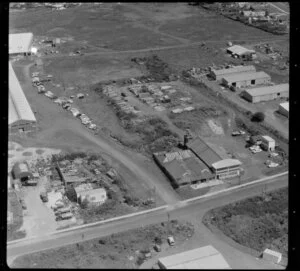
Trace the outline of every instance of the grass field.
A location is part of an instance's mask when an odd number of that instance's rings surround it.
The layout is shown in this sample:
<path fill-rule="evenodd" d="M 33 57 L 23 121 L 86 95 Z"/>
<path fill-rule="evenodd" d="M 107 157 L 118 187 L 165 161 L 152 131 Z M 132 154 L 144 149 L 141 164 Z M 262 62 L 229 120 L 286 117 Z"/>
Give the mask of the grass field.
<path fill-rule="evenodd" d="M 168 247 L 166 238 L 168 233 L 173 235 L 176 242 L 177 247 L 186 240 L 191 238 L 194 233 L 193 225 L 185 221 L 170 220 L 169 231 L 166 223 L 156 224 L 107 236 L 100 239 L 96 239 L 45 251 L 18 257 L 13 263 L 12 268 L 45 268 L 46 266 L 54 268 L 118 268 L 136 269 L 142 264 L 145 258 L 144 254 L 149 250 L 153 254 L 158 253 L 153 250 L 154 243 L 161 240 L 162 244 L 162 251 Z"/>
<path fill-rule="evenodd" d="M 288 247 L 288 187 L 265 194 L 264 196 L 259 196 L 251 198 L 209 211 L 202 220 L 207 226 L 211 225 L 220 229 L 223 233 L 231 238 L 237 243 L 255 250 L 261 252 L 266 248 L 272 249 L 280 252 L 287 257 Z"/>

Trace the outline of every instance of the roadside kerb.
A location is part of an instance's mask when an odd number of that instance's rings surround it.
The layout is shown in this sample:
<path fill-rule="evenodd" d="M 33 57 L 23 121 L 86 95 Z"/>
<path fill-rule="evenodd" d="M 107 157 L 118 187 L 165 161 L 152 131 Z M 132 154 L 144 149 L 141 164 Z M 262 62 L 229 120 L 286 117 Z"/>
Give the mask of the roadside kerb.
<path fill-rule="evenodd" d="M 159 207 L 144 211 L 137 212 L 122 216 L 116 217 L 109 219 L 92 223 L 82 225 L 61 230 L 54 231 L 42 236 L 49 236 L 62 233 L 64 232 L 73 231 L 85 228 L 96 226 L 107 223 L 119 220 L 125 219 L 131 217 L 148 213 L 160 210 L 168 207 L 168 205 L 164 205 Z M 8 242 L 7 241 L 7 245 L 15 244 L 16 243 L 25 241 L 37 238 L 41 236 L 30 236 L 32 237 L 17 239 L 19 240 L 15 240 Z"/>
<path fill-rule="evenodd" d="M 180 202 L 185 203 L 186 203 L 197 200 L 203 198 L 208 197 L 222 193 L 223 193 L 234 190 L 252 185 L 258 183 L 263 182 L 267 180 L 279 177 L 288 174 L 288 171 L 281 173 L 267 177 L 254 181 L 240 185 L 235 186 L 233 187 L 218 191 L 210 193 L 200 196 L 189 199 Z"/>

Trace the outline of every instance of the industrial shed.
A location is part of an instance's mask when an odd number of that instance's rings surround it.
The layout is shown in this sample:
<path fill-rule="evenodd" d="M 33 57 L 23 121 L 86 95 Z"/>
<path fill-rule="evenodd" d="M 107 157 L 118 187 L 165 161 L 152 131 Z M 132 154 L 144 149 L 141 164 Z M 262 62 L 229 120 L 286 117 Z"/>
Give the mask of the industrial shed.
<path fill-rule="evenodd" d="M 231 268 L 220 252 L 216 250 L 213 246 L 209 245 L 209 246 L 202 247 L 180 253 L 161 258 L 158 259 L 158 264 L 161 269 L 183 269 L 181 270 L 190 269 L 231 269 Z"/>
<path fill-rule="evenodd" d="M 13 133 L 18 132 L 33 131 L 36 127 L 36 119 L 26 98 L 14 71 L 10 62 L 9 63 L 9 119 L 9 131 Z"/>
<path fill-rule="evenodd" d="M 30 54 L 31 52 L 31 47 L 33 39 L 33 34 L 31 33 L 18 33 L 14 34 L 9 34 L 9 55 L 24 54 Z"/>
<path fill-rule="evenodd" d="M 289 102 L 283 102 L 285 103 L 280 103 L 279 106 L 279 112 L 283 115 L 287 117 L 289 117 Z"/>
<path fill-rule="evenodd" d="M 261 71 L 262 72 L 246 72 L 238 73 L 230 75 L 223 76 L 222 81 L 222 82 L 225 86 L 229 87 L 231 86 L 240 88 L 242 87 L 246 87 L 270 83 L 271 79 L 271 77 L 267 74 L 266 73 Z"/>
<path fill-rule="evenodd" d="M 170 153 L 164 152 L 159 152 L 153 154 L 155 161 L 161 169 L 170 180 L 174 188 L 176 188 L 187 185 L 201 182 L 206 181 L 210 179 L 214 179 L 214 176 L 206 165 L 199 159 L 189 150 L 183 150 Z"/>
<path fill-rule="evenodd" d="M 213 171 L 218 179 L 223 179 L 235 177 L 240 175 L 241 167 L 242 163 L 238 160 L 236 159 L 226 159 L 222 160 L 212 164 Z"/>
<path fill-rule="evenodd" d="M 252 65 L 248 65 L 246 66 L 236 66 L 231 68 L 223 69 L 216 70 L 214 69 L 211 70 L 210 75 L 213 79 L 217 80 L 221 80 L 224 76 L 229 75 L 230 75 L 243 72 L 255 72 L 256 70 L 254 66 Z"/>
<path fill-rule="evenodd" d="M 289 97 L 289 84 L 287 83 L 285 84 L 280 84 L 272 86 L 268 86 L 264 87 L 256 88 L 245 90 L 242 94 L 243 98 L 253 103 L 258 103 L 258 102 L 274 100 L 280 98 L 285 98 Z"/>
<path fill-rule="evenodd" d="M 221 160 L 223 159 L 210 147 L 199 137 L 196 137 L 195 139 L 187 143 L 187 147 L 205 164 L 208 168 L 212 169 L 212 164 Z"/>
<path fill-rule="evenodd" d="M 244 58 L 250 56 L 251 58 L 255 58 L 256 56 L 256 52 L 253 50 L 248 49 L 239 45 L 234 45 L 232 46 L 227 48 L 227 53 L 229 53 L 234 57 L 240 58 Z"/>
<path fill-rule="evenodd" d="M 23 183 L 23 181 L 27 181 L 28 179 L 32 179 L 33 177 L 32 173 L 29 168 L 28 164 L 25 162 L 20 162 L 22 163 L 17 163 L 13 166 L 12 170 L 12 174 L 15 180 L 16 179 L 20 179 Z"/>

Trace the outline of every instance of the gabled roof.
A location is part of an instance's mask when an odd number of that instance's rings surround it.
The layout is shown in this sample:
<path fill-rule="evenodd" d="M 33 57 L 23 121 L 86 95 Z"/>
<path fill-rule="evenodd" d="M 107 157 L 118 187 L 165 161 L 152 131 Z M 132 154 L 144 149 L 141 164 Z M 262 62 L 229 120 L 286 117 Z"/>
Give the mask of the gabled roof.
<path fill-rule="evenodd" d="M 238 166 L 242 164 L 239 160 L 235 159 L 225 159 L 223 160 L 222 160 L 212 164 L 213 168 L 218 169 L 220 169 L 229 167 Z"/>
<path fill-rule="evenodd" d="M 259 96 L 271 94 L 276 93 L 284 92 L 288 92 L 289 90 L 289 84 L 287 83 L 283 84 L 278 84 L 278 85 L 262 87 L 245 90 L 248 94 L 254 97 L 255 96 Z"/>
<path fill-rule="evenodd" d="M 227 48 L 227 50 L 231 52 L 233 54 L 241 55 L 247 53 L 255 53 L 255 51 L 253 50 L 248 49 L 239 45 L 234 45 L 232 46 Z"/>
<path fill-rule="evenodd" d="M 188 142 L 187 146 L 209 167 L 211 167 L 213 163 L 214 163 L 223 159 L 210 147 L 199 137 L 197 137 L 192 141 Z"/>
<path fill-rule="evenodd" d="M 243 72 L 247 72 L 251 71 L 255 72 L 256 70 L 256 68 L 252 65 L 248 65 L 246 66 L 236 66 L 231 68 L 223 69 L 218 70 L 212 69 L 212 71 L 216 76 L 230 74 L 238 73 Z"/>
<path fill-rule="evenodd" d="M 224 79 L 228 82 L 232 82 L 247 81 L 257 79 L 270 78 L 270 76 L 266 73 L 262 71 L 260 72 L 246 72 L 238 73 L 230 75 L 226 75 L 222 78 Z"/>
<path fill-rule="evenodd" d="M 27 100 L 25 96 L 18 80 L 10 62 L 9 63 L 9 124 L 11 124 L 19 120 L 23 120 L 36 122 L 36 119 Z"/>
<path fill-rule="evenodd" d="M 283 102 L 285 103 L 280 103 L 280 107 L 284 108 L 286 111 L 289 111 L 289 102 Z"/>
<path fill-rule="evenodd" d="M 33 34 L 31 33 L 19 33 L 15 34 L 9 34 L 9 54 L 21 53 L 30 52 L 33 38 Z"/>

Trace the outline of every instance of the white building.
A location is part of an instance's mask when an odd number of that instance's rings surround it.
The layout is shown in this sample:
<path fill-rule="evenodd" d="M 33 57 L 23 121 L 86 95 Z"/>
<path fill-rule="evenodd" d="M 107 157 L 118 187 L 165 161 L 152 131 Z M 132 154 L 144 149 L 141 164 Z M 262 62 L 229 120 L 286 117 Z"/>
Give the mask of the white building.
<path fill-rule="evenodd" d="M 263 147 L 267 149 L 269 151 L 274 151 L 275 149 L 275 140 L 272 138 L 268 136 L 261 136 L 262 146 Z"/>
<path fill-rule="evenodd" d="M 31 49 L 33 38 L 33 34 L 31 33 L 18 33 L 16 34 L 9 34 L 9 54 L 29 54 L 31 53 Z"/>
<path fill-rule="evenodd" d="M 285 103 L 280 103 L 279 106 L 279 112 L 283 115 L 287 117 L 289 117 L 289 102 L 283 102 Z"/>
<path fill-rule="evenodd" d="M 253 58 L 257 57 L 256 56 L 256 52 L 253 50 L 248 49 L 239 45 L 234 45 L 232 46 L 227 48 L 227 52 L 231 54 L 234 57 L 243 58 L 247 56 L 251 56 Z"/>
<path fill-rule="evenodd" d="M 99 204 L 99 205 L 104 203 L 107 199 L 107 194 L 105 189 L 103 188 L 100 188 L 96 189 L 88 190 L 80 192 L 80 200 L 81 202 L 85 200 L 92 204 Z"/>
<path fill-rule="evenodd" d="M 278 252 L 268 249 L 265 249 L 263 253 L 263 259 L 270 261 L 274 263 L 280 263 L 280 262 L 282 258 L 282 254 Z"/>
<path fill-rule="evenodd" d="M 241 167 L 242 163 L 239 160 L 235 159 L 225 159 L 223 160 L 222 160 L 212 164 L 212 168 L 215 174 L 216 174 L 216 178 L 221 179 L 223 179 L 235 177 L 240 175 Z"/>
<path fill-rule="evenodd" d="M 195 249 L 176 254 L 162 258 L 158 259 L 158 264 L 161 269 L 183 269 L 181 270 L 190 269 L 231 269 L 230 267 L 222 255 L 213 246 L 209 245 L 209 246 L 202 247 Z"/>

